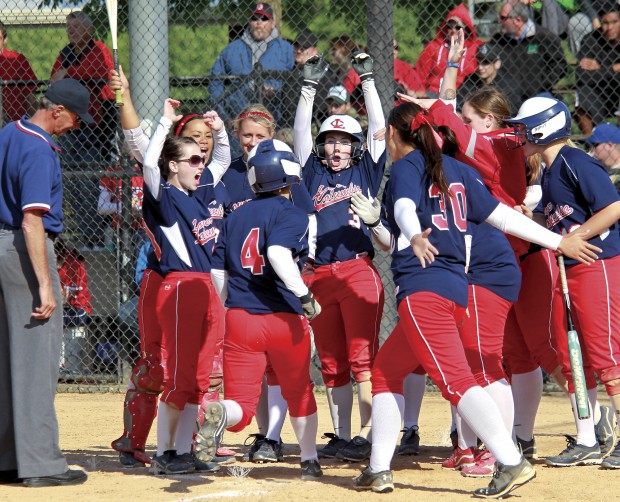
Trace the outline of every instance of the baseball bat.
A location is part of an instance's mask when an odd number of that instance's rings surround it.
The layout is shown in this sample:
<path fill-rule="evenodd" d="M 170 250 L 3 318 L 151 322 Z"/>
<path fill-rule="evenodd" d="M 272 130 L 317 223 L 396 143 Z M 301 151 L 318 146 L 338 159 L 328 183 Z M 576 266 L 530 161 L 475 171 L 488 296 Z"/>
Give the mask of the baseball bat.
<path fill-rule="evenodd" d="M 106 0 L 106 8 L 107 10 L 113 49 L 112 51 L 115 70 L 120 73 L 119 71 L 118 52 L 117 29 L 118 21 L 118 0 Z M 115 105 L 117 108 L 123 106 L 122 91 L 120 89 L 115 92 Z"/>
<path fill-rule="evenodd" d="M 569 356 L 576 400 L 578 411 L 578 416 L 580 420 L 586 419 L 590 417 L 589 409 L 587 388 L 583 366 L 582 354 L 577 331 L 575 329 L 571 313 L 570 297 L 566 278 L 566 274 L 563 256 L 558 256 L 558 263 L 562 290 L 566 309 L 568 328 L 568 344 Z"/>

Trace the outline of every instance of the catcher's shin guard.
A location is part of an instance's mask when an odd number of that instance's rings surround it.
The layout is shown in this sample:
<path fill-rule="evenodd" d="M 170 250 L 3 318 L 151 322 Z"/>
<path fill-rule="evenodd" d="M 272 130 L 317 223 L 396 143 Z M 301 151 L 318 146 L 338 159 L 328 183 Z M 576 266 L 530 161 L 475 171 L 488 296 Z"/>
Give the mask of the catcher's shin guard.
<path fill-rule="evenodd" d="M 141 392 L 134 390 L 130 390 L 126 393 L 124 408 L 124 432 L 122 436 L 116 440 L 112 442 L 111 446 L 115 451 L 133 453 L 135 458 L 145 463 L 150 463 L 150 458 L 144 452 L 145 444 L 153 422 L 157 413 L 157 395 Z"/>

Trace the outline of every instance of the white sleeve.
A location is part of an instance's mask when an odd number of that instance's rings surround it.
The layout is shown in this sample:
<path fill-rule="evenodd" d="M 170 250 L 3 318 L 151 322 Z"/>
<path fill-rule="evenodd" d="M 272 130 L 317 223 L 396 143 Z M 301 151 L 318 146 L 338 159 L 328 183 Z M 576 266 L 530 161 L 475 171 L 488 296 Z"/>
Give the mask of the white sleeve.
<path fill-rule="evenodd" d="M 98 200 L 97 213 L 103 215 L 110 215 L 119 212 L 120 208 L 120 203 L 113 201 L 113 193 L 106 189 L 107 188 L 100 187 L 100 192 Z"/>
<path fill-rule="evenodd" d="M 144 156 L 150 140 L 141 127 L 133 129 L 123 129 L 124 136 L 136 160 L 142 164 L 144 161 Z"/>
<path fill-rule="evenodd" d="M 231 162 L 231 153 L 228 135 L 224 127 L 219 131 L 213 131 L 214 145 L 211 161 L 207 167 L 208 167 L 212 174 L 214 179 L 214 187 L 219 182 L 228 168 Z"/>
<path fill-rule="evenodd" d="M 314 260 L 315 256 L 316 248 L 317 241 L 318 227 L 316 216 L 316 214 L 308 214 L 309 221 L 308 232 L 309 254 L 310 259 Z"/>
<path fill-rule="evenodd" d="M 312 152 L 312 134 L 311 130 L 312 114 L 314 99 L 317 90 L 309 86 L 303 86 L 301 92 L 295 116 L 294 127 L 294 152 L 300 161 L 302 168 L 306 163 Z"/>
<path fill-rule="evenodd" d="M 224 270 L 215 269 L 211 269 L 211 276 L 214 287 L 219 296 L 221 300 L 222 304 L 225 304 L 227 297 L 227 293 L 228 273 Z"/>
<path fill-rule="evenodd" d="M 541 185 L 531 185 L 526 188 L 526 195 L 523 204 L 529 208 L 532 212 L 536 208 L 542 197 L 542 189 Z"/>
<path fill-rule="evenodd" d="M 413 200 L 406 198 L 400 198 L 395 202 L 394 211 L 395 219 L 404 237 L 409 241 L 416 235 L 422 233 L 420 223 L 416 211 L 416 205 Z"/>
<path fill-rule="evenodd" d="M 375 243 L 381 250 L 386 251 L 390 250 L 391 244 L 391 235 L 387 228 L 385 228 L 381 222 L 374 227 L 370 227 L 371 235 Z"/>
<path fill-rule="evenodd" d="M 161 174 L 158 162 L 160 157 L 165 140 L 172 125 L 172 120 L 162 116 L 149 143 L 144 156 L 143 168 L 144 182 L 155 199 L 159 200 L 161 193 Z"/>
<path fill-rule="evenodd" d="M 373 139 L 373 135 L 378 131 L 386 126 L 380 99 L 376 89 L 374 79 L 369 79 L 362 82 L 362 86 L 369 122 L 367 136 L 367 144 L 370 155 L 374 162 L 377 162 L 380 157 L 384 152 L 386 148 L 386 144 L 385 140 L 377 140 Z"/>
<path fill-rule="evenodd" d="M 485 221 L 502 231 L 546 248 L 557 250 L 563 237 L 548 230 L 527 217 L 504 204 L 501 202 Z"/>
<path fill-rule="evenodd" d="M 304 283 L 301 277 L 298 266 L 293 260 L 291 250 L 282 246 L 269 246 L 267 249 L 267 256 L 271 265 L 276 273 L 290 291 L 298 297 L 302 297 L 308 293 L 308 288 Z"/>

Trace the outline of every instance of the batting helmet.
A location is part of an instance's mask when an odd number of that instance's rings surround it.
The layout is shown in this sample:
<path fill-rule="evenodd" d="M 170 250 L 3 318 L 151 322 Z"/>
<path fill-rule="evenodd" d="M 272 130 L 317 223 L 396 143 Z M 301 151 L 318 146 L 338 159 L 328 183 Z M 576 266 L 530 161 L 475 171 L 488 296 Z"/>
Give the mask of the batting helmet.
<path fill-rule="evenodd" d="M 295 184 L 299 184 L 301 180 L 301 166 L 299 161 L 288 145 L 278 140 L 272 139 L 261 142 L 252 149 L 248 157 L 248 179 L 251 187 L 255 193 L 261 193 L 270 192 L 288 186 Z"/>
<path fill-rule="evenodd" d="M 563 102 L 553 98 L 543 97 L 535 97 L 527 100 L 522 104 L 516 117 L 510 119 L 506 119 L 506 123 L 512 123 L 516 125 L 517 134 L 525 137 L 528 142 L 538 145 L 546 145 L 558 139 L 567 138 L 571 135 L 571 116 L 567 106 Z M 518 125 L 522 126 L 520 129 Z"/>
<path fill-rule="evenodd" d="M 358 121 L 349 115 L 332 115 L 323 121 L 315 141 L 315 153 L 320 159 L 325 159 L 325 138 L 328 132 L 340 132 L 349 134 L 352 138 L 352 145 L 351 158 L 354 159 L 361 157 L 363 150 L 364 138 L 361 127 Z"/>

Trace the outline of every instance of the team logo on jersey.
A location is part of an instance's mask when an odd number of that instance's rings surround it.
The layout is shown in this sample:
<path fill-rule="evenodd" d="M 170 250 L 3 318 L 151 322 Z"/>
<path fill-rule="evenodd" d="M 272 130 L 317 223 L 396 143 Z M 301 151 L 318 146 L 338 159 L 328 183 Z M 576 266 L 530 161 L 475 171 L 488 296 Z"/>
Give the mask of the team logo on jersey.
<path fill-rule="evenodd" d="M 245 200 L 233 203 L 231 207 L 231 210 L 234 211 L 248 202 L 252 200 L 253 199 L 247 199 Z"/>
<path fill-rule="evenodd" d="M 335 129 L 341 129 L 345 130 L 345 125 L 344 121 L 339 118 L 337 118 L 330 122 L 330 125 Z"/>
<path fill-rule="evenodd" d="M 210 207 L 208 208 L 211 218 L 218 219 L 222 219 L 224 216 L 224 209 L 223 204 L 220 203 L 217 207 Z M 216 203 L 215 200 L 214 203 Z"/>
<path fill-rule="evenodd" d="M 347 186 L 338 184 L 334 187 L 327 187 L 324 185 L 320 185 L 317 190 L 317 192 L 313 197 L 314 206 L 317 211 L 320 211 L 324 208 L 350 198 L 356 193 L 362 191 L 360 186 L 356 185 L 352 182 Z"/>
<path fill-rule="evenodd" d="M 198 221 L 196 219 L 191 222 L 193 226 L 192 231 L 196 238 L 195 243 L 202 246 L 212 240 L 217 239 L 219 232 L 218 228 L 213 227 L 213 218 L 209 218 L 207 219 Z"/>
<path fill-rule="evenodd" d="M 572 214 L 574 210 L 571 206 L 567 205 L 558 205 L 554 211 L 554 206 L 550 201 L 546 206 L 544 210 L 544 214 L 546 219 L 546 225 L 549 230 L 553 229 L 561 220 Z"/>

